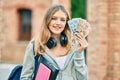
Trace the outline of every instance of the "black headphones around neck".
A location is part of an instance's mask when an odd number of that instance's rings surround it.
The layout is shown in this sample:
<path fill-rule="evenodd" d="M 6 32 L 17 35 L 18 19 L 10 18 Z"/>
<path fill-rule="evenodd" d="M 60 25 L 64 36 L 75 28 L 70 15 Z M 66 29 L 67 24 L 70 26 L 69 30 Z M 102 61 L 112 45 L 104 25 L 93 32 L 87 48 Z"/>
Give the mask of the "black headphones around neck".
<path fill-rule="evenodd" d="M 47 41 L 46 46 L 50 49 L 56 46 L 57 44 L 56 39 L 55 41 L 54 37 L 49 37 L 51 38 Z M 67 37 L 64 33 L 61 33 L 60 38 L 60 42 L 61 46 L 66 46 L 68 42 L 68 38 Z"/>

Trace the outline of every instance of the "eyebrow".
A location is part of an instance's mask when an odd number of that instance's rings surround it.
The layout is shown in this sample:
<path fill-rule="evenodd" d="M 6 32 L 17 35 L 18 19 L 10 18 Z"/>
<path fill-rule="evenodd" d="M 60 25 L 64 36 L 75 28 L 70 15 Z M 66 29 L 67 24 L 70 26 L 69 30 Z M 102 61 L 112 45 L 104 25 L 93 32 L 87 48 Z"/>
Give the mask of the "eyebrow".
<path fill-rule="evenodd" d="M 66 19 L 67 21 L 67 18 L 65 17 L 59 17 L 62 19 Z M 58 17 L 53 15 L 52 18 L 53 18 L 56 17 L 54 18 Z"/>

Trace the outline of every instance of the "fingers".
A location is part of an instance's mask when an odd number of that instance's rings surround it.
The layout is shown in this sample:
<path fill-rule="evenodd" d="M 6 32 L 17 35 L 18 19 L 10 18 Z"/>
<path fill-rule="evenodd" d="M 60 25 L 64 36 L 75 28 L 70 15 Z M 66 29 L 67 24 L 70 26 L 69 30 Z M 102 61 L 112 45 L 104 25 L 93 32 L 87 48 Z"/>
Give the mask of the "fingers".
<path fill-rule="evenodd" d="M 77 33 L 76 34 L 76 35 L 79 39 L 79 37 L 83 37 L 84 39 L 84 33 L 83 32 L 79 32 Z"/>
<path fill-rule="evenodd" d="M 77 35 L 76 38 L 77 39 L 79 43 L 78 48 L 78 49 L 76 50 L 81 51 L 86 48 L 87 48 L 88 44 L 87 40 L 81 36 Z"/>
<path fill-rule="evenodd" d="M 80 46 L 84 48 L 85 48 L 89 45 L 88 44 L 87 40 L 81 37 L 78 38 L 77 36 L 77 39 L 79 43 Z"/>

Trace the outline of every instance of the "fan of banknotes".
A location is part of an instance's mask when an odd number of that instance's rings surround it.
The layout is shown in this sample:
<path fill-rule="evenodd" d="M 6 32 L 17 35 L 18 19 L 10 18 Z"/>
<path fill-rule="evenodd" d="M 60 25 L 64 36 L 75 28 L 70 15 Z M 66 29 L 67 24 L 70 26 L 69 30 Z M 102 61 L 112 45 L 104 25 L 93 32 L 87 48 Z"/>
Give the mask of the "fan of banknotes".
<path fill-rule="evenodd" d="M 90 24 L 84 19 L 80 18 L 74 18 L 70 20 L 69 19 L 68 24 L 69 26 L 73 36 L 78 35 L 82 35 L 80 36 L 86 37 L 89 33 L 91 30 Z"/>

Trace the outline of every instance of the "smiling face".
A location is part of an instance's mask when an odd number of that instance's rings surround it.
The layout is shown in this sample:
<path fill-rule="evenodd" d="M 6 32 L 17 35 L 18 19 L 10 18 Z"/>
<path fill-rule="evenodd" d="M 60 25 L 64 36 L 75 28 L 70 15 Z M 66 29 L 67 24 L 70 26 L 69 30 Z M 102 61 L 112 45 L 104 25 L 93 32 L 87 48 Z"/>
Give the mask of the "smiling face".
<path fill-rule="evenodd" d="M 54 35 L 59 34 L 62 32 L 63 32 L 64 29 L 66 24 L 67 18 L 66 14 L 62 11 L 60 10 L 56 12 L 55 12 L 52 17 L 50 21 L 49 26 L 48 25 L 50 32 L 51 30 L 52 35 L 56 34 Z"/>

